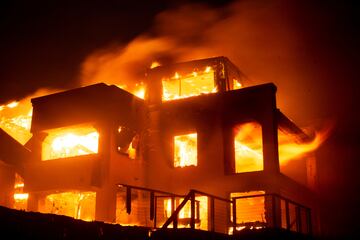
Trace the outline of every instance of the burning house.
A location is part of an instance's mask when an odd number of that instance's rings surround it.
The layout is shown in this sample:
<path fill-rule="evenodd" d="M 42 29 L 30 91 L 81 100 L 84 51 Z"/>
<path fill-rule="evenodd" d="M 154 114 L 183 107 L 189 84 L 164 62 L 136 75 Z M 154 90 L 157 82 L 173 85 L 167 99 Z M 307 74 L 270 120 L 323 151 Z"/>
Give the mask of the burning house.
<path fill-rule="evenodd" d="M 247 87 L 247 78 L 224 56 L 162 66 L 148 69 L 145 95 L 142 99 L 114 85 L 97 84 L 31 99 L 33 111 L 31 126 L 32 137 L 24 146 L 14 140 L 4 131 L 0 131 L 1 186 L 4 190 L 0 199 L 2 205 L 22 209 L 70 216 L 79 219 L 101 221 L 158 228 L 177 228 L 186 227 L 231 234 L 246 228 L 282 228 L 307 234 L 319 231 L 317 208 L 313 191 L 316 187 L 316 167 L 313 152 L 319 142 L 318 136 L 304 132 L 282 113 L 276 106 L 276 87 L 272 83 Z"/>

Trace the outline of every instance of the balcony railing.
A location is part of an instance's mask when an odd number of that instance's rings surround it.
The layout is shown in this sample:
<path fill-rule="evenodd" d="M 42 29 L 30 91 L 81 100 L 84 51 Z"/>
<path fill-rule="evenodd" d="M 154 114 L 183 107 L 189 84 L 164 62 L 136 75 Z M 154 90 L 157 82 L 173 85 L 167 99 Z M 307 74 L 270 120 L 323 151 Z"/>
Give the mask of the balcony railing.
<path fill-rule="evenodd" d="M 117 223 L 128 225 L 134 225 L 145 226 L 155 228 L 189 228 L 229 234 L 236 234 L 246 230 L 254 230 L 266 228 L 281 228 L 305 234 L 311 234 L 311 211 L 309 208 L 276 194 L 260 194 L 234 197 L 230 199 L 223 198 L 199 191 L 191 189 L 187 195 L 182 195 L 146 188 L 120 184 L 119 187 L 119 193 L 125 198 L 125 204 L 126 214 L 133 218 L 121 219 L 117 219 Z M 262 207 L 256 209 L 252 207 L 248 207 L 244 202 L 254 205 L 254 201 L 263 203 Z M 261 217 L 255 215 L 261 213 Z M 264 199 L 261 201 L 255 200 L 258 199 Z M 124 221 L 131 219 L 133 221 Z"/>

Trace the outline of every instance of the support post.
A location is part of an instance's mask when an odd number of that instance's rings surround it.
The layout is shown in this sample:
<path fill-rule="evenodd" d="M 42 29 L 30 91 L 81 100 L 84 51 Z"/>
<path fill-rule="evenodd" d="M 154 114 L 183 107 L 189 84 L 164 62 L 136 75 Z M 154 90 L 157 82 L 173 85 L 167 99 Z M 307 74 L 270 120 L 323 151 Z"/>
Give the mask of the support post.
<path fill-rule="evenodd" d="M 191 199 L 190 197 L 191 205 L 191 212 L 190 227 L 191 229 L 195 229 L 195 193 L 192 189 L 191 194 Z"/>

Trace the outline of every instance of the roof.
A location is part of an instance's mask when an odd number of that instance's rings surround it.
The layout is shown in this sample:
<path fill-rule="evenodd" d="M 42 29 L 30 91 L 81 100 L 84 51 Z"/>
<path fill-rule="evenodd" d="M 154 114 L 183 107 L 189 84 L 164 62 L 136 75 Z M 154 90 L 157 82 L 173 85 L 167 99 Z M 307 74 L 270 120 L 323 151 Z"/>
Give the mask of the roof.
<path fill-rule="evenodd" d="M 140 127 L 141 114 L 144 107 L 144 101 L 128 92 L 113 85 L 107 85 L 102 83 L 92 85 L 49 95 L 36 98 L 31 100 L 33 107 L 33 117 L 31 129 L 32 132 L 61 127 L 85 123 L 111 122 L 125 125 L 131 128 L 136 129 Z"/>
<path fill-rule="evenodd" d="M 0 160 L 8 164 L 18 166 L 26 161 L 30 160 L 31 156 L 31 152 L 26 148 L 14 139 L 2 129 L 0 127 Z"/>

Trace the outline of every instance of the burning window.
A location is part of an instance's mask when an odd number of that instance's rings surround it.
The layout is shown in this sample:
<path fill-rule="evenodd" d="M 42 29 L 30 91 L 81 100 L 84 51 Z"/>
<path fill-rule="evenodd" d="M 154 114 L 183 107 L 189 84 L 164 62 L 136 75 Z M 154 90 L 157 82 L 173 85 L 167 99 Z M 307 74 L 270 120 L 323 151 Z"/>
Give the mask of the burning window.
<path fill-rule="evenodd" d="M 263 170 L 262 140 L 261 125 L 255 122 L 248 122 L 250 123 L 245 123 L 235 126 L 234 131 L 235 163 L 235 172 L 238 173 L 246 172 L 259 171 Z"/>
<path fill-rule="evenodd" d="M 72 217 L 76 219 L 80 219 L 88 221 L 91 221 L 95 219 L 96 193 L 94 192 L 79 192 L 75 191 L 73 192 L 67 192 L 51 194 L 45 197 L 44 201 L 40 202 L 39 207 L 39 212 L 50 213 L 68 216 Z"/>
<path fill-rule="evenodd" d="M 30 129 L 32 117 L 32 109 L 30 104 L 26 100 L 22 100 L 24 101 L 18 102 L 14 101 L 5 105 L 0 105 L 0 128 L 1 128 L 20 143 L 24 145 L 31 137 Z"/>
<path fill-rule="evenodd" d="M 20 175 L 16 173 L 15 175 L 14 194 L 14 201 L 13 208 L 15 209 L 22 210 L 26 210 L 27 208 L 27 203 L 29 195 L 28 193 L 24 193 L 23 188 L 24 190 L 25 183 L 24 185 L 24 180 Z"/>
<path fill-rule="evenodd" d="M 51 130 L 48 132 L 48 136 L 44 139 L 42 146 L 42 160 L 49 160 L 54 159 L 71 157 L 76 156 L 85 155 L 98 153 L 98 149 L 99 135 L 95 128 L 88 126 L 80 126 L 78 127 Z"/>
<path fill-rule="evenodd" d="M 165 78 L 162 80 L 163 92 L 162 97 L 164 101 L 185 98 L 202 94 L 206 94 L 214 92 L 218 92 L 215 84 L 214 77 L 215 71 L 209 66 L 202 70 L 195 70 L 191 73 L 185 74 L 183 75 L 176 72 L 173 77 L 169 78 Z"/>
<path fill-rule="evenodd" d="M 197 133 L 193 133 L 189 134 L 176 136 L 174 138 L 174 167 L 196 166 L 197 166 Z"/>
<path fill-rule="evenodd" d="M 204 196 L 196 196 L 195 199 L 195 227 L 198 229 L 204 230 L 208 230 L 208 197 Z M 179 213 L 178 220 L 178 227 L 183 228 L 189 227 L 190 225 L 191 213 L 191 203 L 192 202 L 188 201 Z M 167 218 L 171 217 L 172 211 L 171 199 L 165 199 L 164 202 L 164 214 L 166 218 Z M 184 200 L 181 198 L 174 202 L 177 207 Z"/>
<path fill-rule="evenodd" d="M 115 139 L 117 146 L 117 151 L 122 154 L 127 155 L 130 159 L 135 159 L 137 155 L 137 148 L 139 144 L 139 134 L 138 134 L 134 131 L 128 128 L 123 126 L 119 126 L 117 132 Z"/>
<path fill-rule="evenodd" d="M 261 226 L 261 223 L 266 223 L 265 216 L 265 196 L 247 197 L 246 196 L 266 194 L 264 191 L 252 191 L 248 192 L 231 193 L 231 198 L 242 197 L 246 198 L 236 198 L 236 222 L 238 226 L 237 230 L 241 230 L 246 227 L 250 225 L 255 226 Z M 232 210 L 231 213 L 231 218 L 233 222 Z"/>
<path fill-rule="evenodd" d="M 132 189 L 130 195 L 131 195 L 130 199 L 131 203 L 131 210 L 129 214 L 127 211 L 127 205 L 126 207 L 127 197 L 126 188 L 120 188 L 120 189 L 116 196 L 116 223 L 123 225 L 151 226 L 153 226 L 153 222 L 150 219 L 150 209 L 149 205 L 150 197 L 150 193 L 138 190 Z"/>

